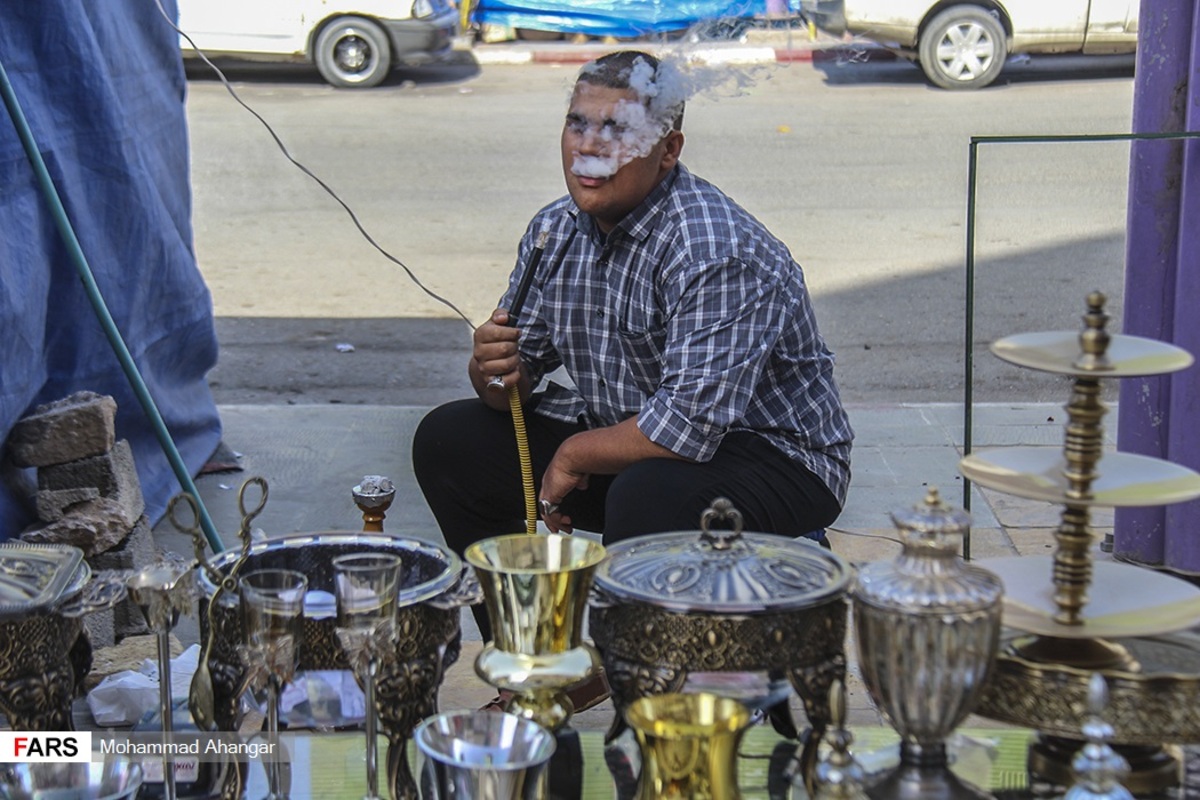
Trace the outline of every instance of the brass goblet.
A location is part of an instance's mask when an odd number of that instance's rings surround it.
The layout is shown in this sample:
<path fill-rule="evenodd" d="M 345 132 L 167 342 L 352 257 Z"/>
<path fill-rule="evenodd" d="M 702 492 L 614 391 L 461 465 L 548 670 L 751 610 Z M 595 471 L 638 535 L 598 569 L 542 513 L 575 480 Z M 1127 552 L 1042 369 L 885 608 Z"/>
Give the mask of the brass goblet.
<path fill-rule="evenodd" d="M 565 725 L 574 710 L 564 690 L 593 676 L 602 667 L 596 649 L 582 641 L 582 619 L 595 570 L 606 554 L 602 545 L 584 538 L 556 535 L 517 534 L 486 539 L 467 548 L 465 558 L 474 568 L 482 588 L 494 639 L 485 646 L 476 661 L 476 673 L 490 685 L 515 693 L 507 710 L 556 732 Z"/>
<path fill-rule="evenodd" d="M 333 559 L 335 590 L 337 606 L 337 636 L 349 659 L 357 680 L 363 688 L 365 699 L 367 793 L 363 800 L 379 800 L 377 751 L 378 713 L 376 706 L 376 684 L 381 656 L 395 643 L 398 590 L 401 572 L 401 560 L 397 555 L 374 552 L 363 552 L 339 556 Z"/>
<path fill-rule="evenodd" d="M 283 569 L 263 569 L 246 574 L 238 582 L 245 642 L 242 653 L 248 667 L 266 682 L 268 741 L 277 745 L 279 729 L 279 696 L 282 689 L 295 675 L 302 638 L 302 621 L 307 579 L 302 573 Z M 268 779 L 268 792 L 266 800 L 287 800 L 288 794 L 282 785 L 281 754 L 276 746 L 274 756 L 264 762 Z"/>
<path fill-rule="evenodd" d="M 626 711 L 626 719 L 635 733 L 642 756 L 638 800 L 740 800 L 737 778 L 737 752 L 739 743 L 751 720 L 749 709 L 738 701 L 706 693 L 686 694 L 667 694 L 644 697 L 633 702 Z"/>

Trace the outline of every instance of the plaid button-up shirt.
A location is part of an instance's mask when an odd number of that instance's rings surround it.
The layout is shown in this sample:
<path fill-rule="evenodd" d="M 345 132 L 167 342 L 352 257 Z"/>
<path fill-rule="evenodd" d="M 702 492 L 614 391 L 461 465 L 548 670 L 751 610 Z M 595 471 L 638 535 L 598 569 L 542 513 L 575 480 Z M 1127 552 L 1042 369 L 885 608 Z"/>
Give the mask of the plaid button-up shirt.
<path fill-rule="evenodd" d="M 727 431 L 754 431 L 817 475 L 843 504 L 848 486 L 852 431 L 833 376 L 833 356 L 820 336 L 801 269 L 785 246 L 723 192 L 680 165 L 607 236 L 566 196 L 537 213 L 519 246 L 519 261 L 500 306 L 509 308 L 540 231 L 549 233 L 543 258 L 519 319 L 521 356 L 534 386 L 549 372 L 563 365 L 575 387 L 549 382 L 535 413 L 592 427 L 610 426 L 637 414 L 639 429 L 651 440 L 685 458 L 702 462 L 711 458 Z"/>

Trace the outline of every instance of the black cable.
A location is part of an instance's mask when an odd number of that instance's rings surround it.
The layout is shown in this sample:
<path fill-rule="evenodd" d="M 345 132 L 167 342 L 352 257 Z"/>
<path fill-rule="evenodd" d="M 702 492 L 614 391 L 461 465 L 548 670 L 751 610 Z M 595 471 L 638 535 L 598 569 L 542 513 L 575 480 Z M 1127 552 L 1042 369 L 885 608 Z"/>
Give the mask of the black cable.
<path fill-rule="evenodd" d="M 476 326 L 454 303 L 432 291 L 423 284 L 409 267 L 385 249 L 369 234 L 348 204 L 327 184 L 303 164 L 293 157 L 281 139 L 263 117 L 240 98 L 222 71 L 198 48 L 188 34 L 179 28 L 165 11 L 160 0 L 155 0 L 159 12 L 171 27 L 190 44 L 198 57 L 213 70 L 233 99 L 260 122 L 266 129 L 286 159 L 317 184 L 344 209 L 365 240 L 386 258 L 404 270 L 412 282 L 429 297 L 451 309 L 474 330 Z"/>

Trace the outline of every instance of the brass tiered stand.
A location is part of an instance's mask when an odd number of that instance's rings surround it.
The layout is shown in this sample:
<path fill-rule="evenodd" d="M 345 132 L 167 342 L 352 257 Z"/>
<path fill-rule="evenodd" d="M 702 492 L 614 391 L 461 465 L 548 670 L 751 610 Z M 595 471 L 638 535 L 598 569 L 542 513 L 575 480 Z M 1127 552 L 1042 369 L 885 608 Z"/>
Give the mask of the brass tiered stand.
<path fill-rule="evenodd" d="M 1107 561 L 1093 563 L 1094 534 L 1090 524 L 1090 508 L 1163 505 L 1200 498 L 1200 475 L 1189 469 L 1150 457 L 1115 452 L 1102 457 L 1105 405 L 1101 399 L 1101 380 L 1166 374 L 1187 368 L 1194 360 L 1188 352 L 1164 342 L 1106 332 L 1105 295 L 1095 291 L 1088 296 L 1084 331 L 1031 333 L 1004 338 L 991 347 L 996 356 L 1018 366 L 1073 377 L 1063 452 L 1026 446 L 970 454 L 959 463 L 962 475 L 981 486 L 1015 496 L 1064 505 L 1053 556 L 990 559 L 979 562 L 1003 579 L 1005 639 L 977 714 L 1038 730 L 1027 759 L 1031 781 L 1062 786 L 1071 784 L 1070 759 L 1081 744 L 1077 732 L 1087 707 L 1088 681 L 1093 672 L 1102 672 L 1112 692 L 1107 714 L 1115 730 L 1113 743 L 1133 765 L 1128 788 L 1138 794 L 1161 791 L 1177 783 L 1180 767 L 1170 745 L 1200 741 L 1200 588 L 1173 576 L 1130 564 Z M 1093 584 L 1102 590 L 1089 599 Z"/>

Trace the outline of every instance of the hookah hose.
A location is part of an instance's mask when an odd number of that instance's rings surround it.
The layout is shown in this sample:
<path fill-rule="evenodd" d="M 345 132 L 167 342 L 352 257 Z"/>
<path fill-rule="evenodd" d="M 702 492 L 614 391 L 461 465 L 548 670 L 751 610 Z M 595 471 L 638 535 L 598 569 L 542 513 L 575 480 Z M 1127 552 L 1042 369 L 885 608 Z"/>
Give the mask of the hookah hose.
<path fill-rule="evenodd" d="M 536 534 L 537 512 L 536 494 L 533 477 L 532 462 L 518 384 L 507 387 L 509 405 L 513 422 L 521 474 L 525 511 L 526 534 Z M 541 231 L 529 261 L 521 278 L 508 315 L 507 327 L 515 327 L 517 317 L 522 309 L 535 274 L 543 254 L 548 236 L 548 231 Z"/>

